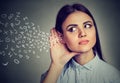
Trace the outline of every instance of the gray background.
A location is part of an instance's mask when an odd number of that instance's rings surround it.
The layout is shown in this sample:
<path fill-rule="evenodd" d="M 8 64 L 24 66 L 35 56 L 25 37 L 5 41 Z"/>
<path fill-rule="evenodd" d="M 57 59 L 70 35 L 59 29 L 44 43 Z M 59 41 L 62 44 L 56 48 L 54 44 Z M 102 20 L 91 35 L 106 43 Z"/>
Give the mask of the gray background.
<path fill-rule="evenodd" d="M 119 38 L 120 32 L 120 1 L 118 0 L 43 0 L 39 1 L 35 0 L 28 0 L 24 1 L 20 0 L 21 1 L 15 0 L 11 1 L 6 1 L 0 2 L 1 6 L 0 11 L 4 13 L 15 12 L 19 11 L 20 12 L 21 12 L 23 16 L 27 16 L 31 22 L 35 23 L 35 25 L 39 25 L 41 30 L 45 32 L 49 32 L 49 31 L 55 24 L 56 15 L 59 9 L 65 4 L 74 3 L 79 2 L 85 5 L 92 13 L 96 21 L 98 28 L 100 38 L 102 49 L 104 59 L 110 64 L 114 66 L 120 70 L 120 61 L 119 63 L 120 56 L 120 52 L 119 54 L 120 48 L 120 36 Z M 48 69 L 50 62 L 49 52 L 48 52 L 42 51 L 44 52 L 39 52 L 40 57 L 39 59 L 33 58 L 36 57 L 31 55 L 31 59 L 27 60 L 25 59 L 21 59 L 19 64 L 12 63 L 11 57 L 10 59 L 9 57 L 9 61 L 11 61 L 11 65 L 10 63 L 9 65 L 4 67 L 2 64 L 3 58 L 0 57 L 1 62 L 0 69 L 0 83 L 39 83 L 41 74 L 45 72 Z M 1 46 L 0 46 L 1 49 L 3 47 Z"/>

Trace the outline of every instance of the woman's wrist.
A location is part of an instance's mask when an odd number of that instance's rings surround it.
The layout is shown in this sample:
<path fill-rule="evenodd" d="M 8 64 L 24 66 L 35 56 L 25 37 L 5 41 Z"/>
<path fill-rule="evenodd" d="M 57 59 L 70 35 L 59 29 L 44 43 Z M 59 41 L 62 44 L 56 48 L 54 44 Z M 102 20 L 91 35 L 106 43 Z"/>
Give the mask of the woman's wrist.
<path fill-rule="evenodd" d="M 51 64 L 50 68 L 52 68 L 59 71 L 63 69 L 64 65 L 52 63 Z"/>
<path fill-rule="evenodd" d="M 48 73 L 46 77 L 43 82 L 44 83 L 56 83 L 58 78 L 59 78 L 60 74 L 62 71 L 63 67 L 61 67 L 52 63 L 51 63 Z"/>
<path fill-rule="evenodd" d="M 56 83 L 58 78 L 59 78 L 60 75 L 62 71 L 63 67 L 56 65 L 52 63 L 51 63 L 48 73 L 46 77 L 43 82 L 44 83 Z"/>

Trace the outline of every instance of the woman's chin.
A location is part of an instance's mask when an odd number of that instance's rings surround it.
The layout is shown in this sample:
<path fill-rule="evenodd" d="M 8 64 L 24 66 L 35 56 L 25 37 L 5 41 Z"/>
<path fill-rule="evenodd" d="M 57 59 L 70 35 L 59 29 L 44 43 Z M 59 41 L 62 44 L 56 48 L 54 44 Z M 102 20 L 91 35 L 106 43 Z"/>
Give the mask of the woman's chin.
<path fill-rule="evenodd" d="M 86 48 L 81 48 L 83 49 L 79 49 L 73 50 L 72 49 L 69 51 L 79 53 L 84 53 L 90 51 L 90 49 Z"/>

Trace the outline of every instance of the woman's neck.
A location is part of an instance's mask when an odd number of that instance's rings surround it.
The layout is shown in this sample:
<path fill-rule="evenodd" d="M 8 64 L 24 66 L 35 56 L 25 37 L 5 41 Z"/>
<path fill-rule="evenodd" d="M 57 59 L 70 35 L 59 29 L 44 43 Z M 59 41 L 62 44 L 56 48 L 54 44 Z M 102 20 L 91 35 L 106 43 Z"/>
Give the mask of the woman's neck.
<path fill-rule="evenodd" d="M 81 53 L 78 55 L 77 55 L 74 57 L 75 61 L 81 65 L 83 65 L 87 63 L 93 59 L 95 55 L 94 54 L 93 50 L 91 48 L 91 50 L 87 52 Z"/>

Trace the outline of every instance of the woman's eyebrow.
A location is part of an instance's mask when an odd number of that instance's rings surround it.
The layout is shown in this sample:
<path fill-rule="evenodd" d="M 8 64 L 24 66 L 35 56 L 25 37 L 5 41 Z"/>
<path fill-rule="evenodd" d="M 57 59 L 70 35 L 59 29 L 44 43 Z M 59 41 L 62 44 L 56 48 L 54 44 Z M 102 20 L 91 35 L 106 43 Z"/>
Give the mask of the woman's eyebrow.
<path fill-rule="evenodd" d="M 87 21 L 82 24 L 84 24 L 91 23 L 92 25 L 92 21 Z"/>
<path fill-rule="evenodd" d="M 79 25 L 75 24 L 70 24 L 66 27 L 69 28 L 71 26 L 75 26 L 75 27 Z"/>

